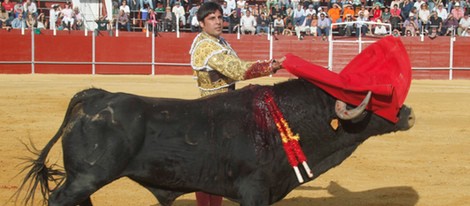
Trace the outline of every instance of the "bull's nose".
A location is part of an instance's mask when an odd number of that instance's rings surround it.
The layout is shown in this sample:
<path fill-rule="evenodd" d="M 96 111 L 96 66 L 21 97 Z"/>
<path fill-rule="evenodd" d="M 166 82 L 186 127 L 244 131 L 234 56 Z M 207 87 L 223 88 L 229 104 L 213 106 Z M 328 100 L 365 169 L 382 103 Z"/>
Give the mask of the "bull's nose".
<path fill-rule="evenodd" d="M 408 118 L 408 124 L 409 128 L 412 128 L 413 127 L 415 123 L 415 118 L 416 120 L 414 112 L 412 108 L 410 108 L 410 114 Z"/>

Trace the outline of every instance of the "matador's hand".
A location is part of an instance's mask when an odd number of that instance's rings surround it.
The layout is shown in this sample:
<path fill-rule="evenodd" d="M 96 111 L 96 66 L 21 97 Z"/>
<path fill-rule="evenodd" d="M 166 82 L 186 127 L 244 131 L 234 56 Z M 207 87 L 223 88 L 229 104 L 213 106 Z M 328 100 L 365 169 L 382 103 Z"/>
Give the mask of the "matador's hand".
<path fill-rule="evenodd" d="M 282 64 L 285 59 L 285 57 L 283 57 L 279 60 L 272 60 L 272 65 L 273 73 L 276 73 L 278 70 L 283 69 Z"/>

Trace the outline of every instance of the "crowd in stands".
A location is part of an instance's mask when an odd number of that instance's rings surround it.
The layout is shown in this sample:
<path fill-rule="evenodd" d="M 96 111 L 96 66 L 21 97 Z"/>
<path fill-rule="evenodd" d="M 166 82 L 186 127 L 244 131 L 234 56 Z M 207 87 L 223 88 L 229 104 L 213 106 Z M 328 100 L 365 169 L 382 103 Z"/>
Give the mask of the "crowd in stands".
<path fill-rule="evenodd" d="M 332 28 L 336 35 L 352 36 L 367 35 L 385 35 L 389 33 L 408 36 L 427 35 L 431 38 L 442 35 L 449 35 L 470 36 L 469 0 L 258 0 L 254 1 L 240 0 L 218 0 L 222 5 L 225 32 L 258 35 L 265 34 L 270 31 L 279 35 L 296 35 L 300 40 L 306 35 L 327 37 Z M 204 2 L 192 0 L 117 0 L 113 2 L 112 21 L 108 20 L 105 15 L 96 20 L 98 30 L 110 30 L 116 27 L 121 30 L 130 31 L 134 28 L 147 29 L 160 32 L 174 32 L 178 29 L 193 32 L 200 31 L 196 15 L 199 5 Z M 82 30 L 84 20 L 79 9 L 66 2 L 63 8 L 57 4 L 52 5 L 47 14 L 39 12 L 34 0 L 0 0 L 1 4 L 0 15 L 0 27 L 9 29 L 28 28 L 68 30 Z M 343 22 L 337 26 L 331 24 Z"/>

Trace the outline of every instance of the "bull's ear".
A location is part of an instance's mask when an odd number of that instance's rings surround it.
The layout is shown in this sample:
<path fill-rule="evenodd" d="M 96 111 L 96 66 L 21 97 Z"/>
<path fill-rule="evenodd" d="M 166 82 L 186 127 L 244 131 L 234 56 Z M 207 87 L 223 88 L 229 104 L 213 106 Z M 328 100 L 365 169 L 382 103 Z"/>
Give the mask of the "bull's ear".
<path fill-rule="evenodd" d="M 340 100 L 336 100 L 335 111 L 336 115 L 341 119 L 344 120 L 349 120 L 354 119 L 358 117 L 363 113 L 369 102 L 371 97 L 371 91 L 368 92 L 368 93 L 361 103 L 355 108 L 351 109 L 347 109 L 347 104 L 344 102 Z"/>

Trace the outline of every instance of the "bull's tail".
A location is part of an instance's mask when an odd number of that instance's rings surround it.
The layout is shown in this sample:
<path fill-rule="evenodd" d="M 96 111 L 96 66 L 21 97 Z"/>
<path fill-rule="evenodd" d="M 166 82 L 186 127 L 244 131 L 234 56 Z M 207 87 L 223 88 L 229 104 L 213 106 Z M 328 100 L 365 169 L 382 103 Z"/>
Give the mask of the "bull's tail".
<path fill-rule="evenodd" d="M 38 156 L 37 159 L 31 158 L 25 158 L 27 165 L 19 172 L 21 173 L 28 171 L 25 177 L 21 183 L 18 189 L 12 197 L 16 203 L 22 190 L 26 189 L 26 193 L 24 198 L 21 203 L 25 205 L 29 204 L 33 205 L 37 187 L 40 187 L 40 191 L 43 198 L 44 204 L 49 198 L 50 193 L 60 186 L 65 179 L 65 171 L 57 166 L 56 164 L 47 165 L 47 156 L 54 145 L 62 136 L 66 127 L 74 113 L 74 108 L 78 105 L 80 105 L 83 100 L 91 96 L 94 96 L 99 93 L 103 94 L 103 90 L 95 89 L 90 89 L 77 93 L 70 102 L 62 124 L 57 132 L 44 148 L 40 152 L 30 141 L 30 145 L 23 143 L 29 151 Z M 51 185 L 48 183 L 54 183 Z"/>

